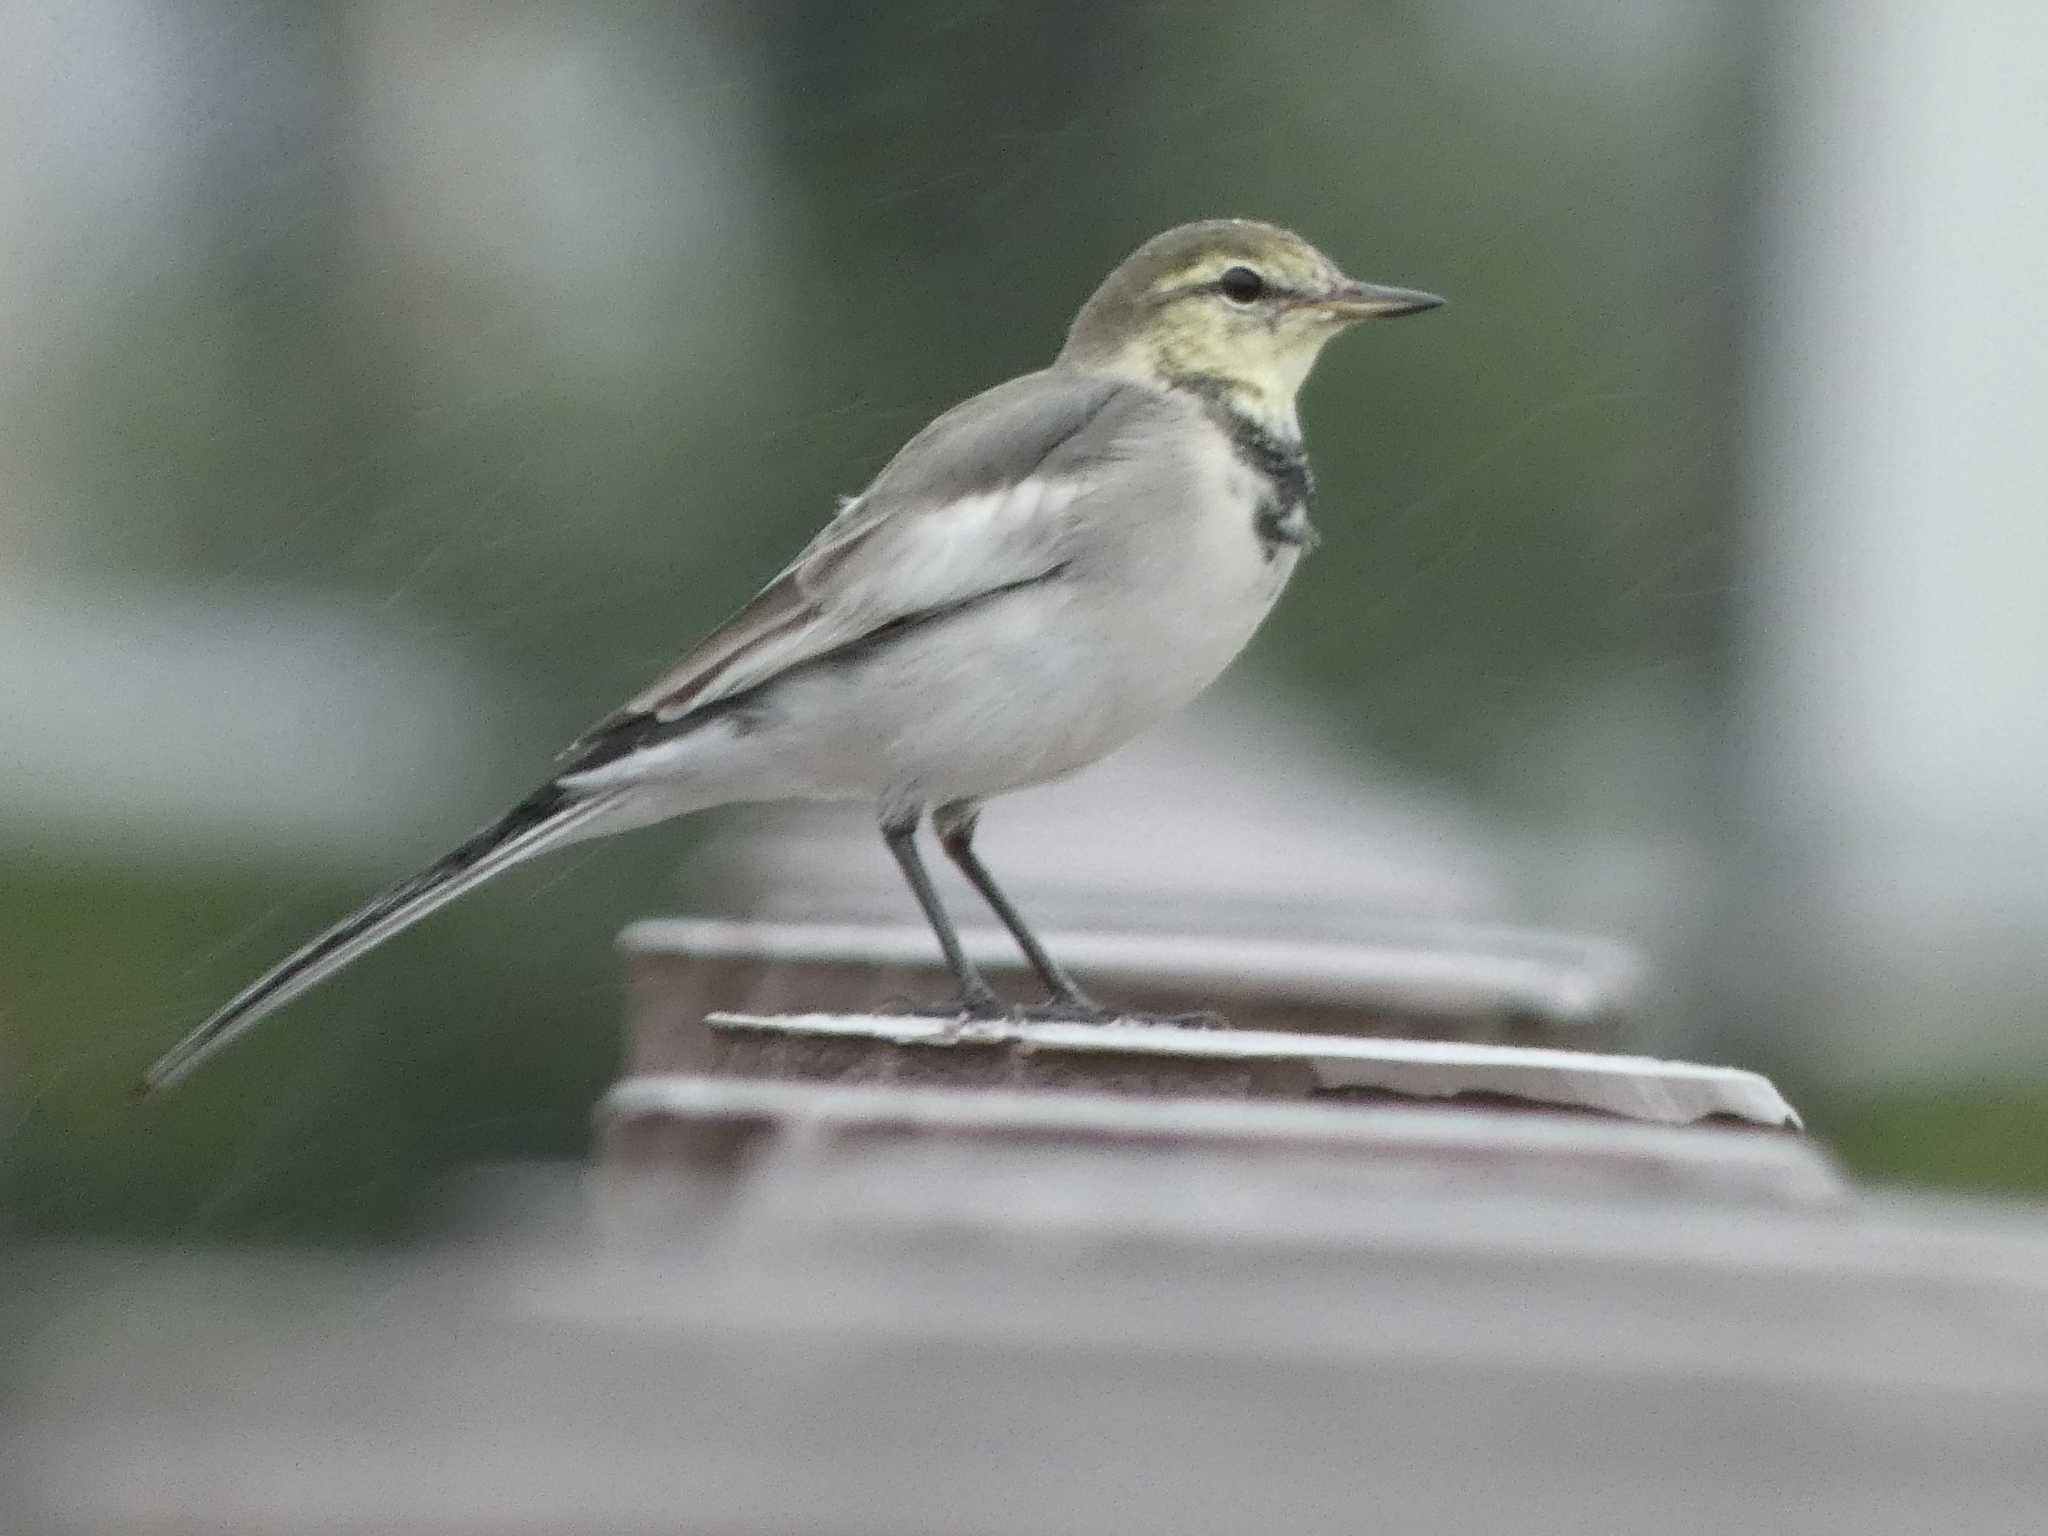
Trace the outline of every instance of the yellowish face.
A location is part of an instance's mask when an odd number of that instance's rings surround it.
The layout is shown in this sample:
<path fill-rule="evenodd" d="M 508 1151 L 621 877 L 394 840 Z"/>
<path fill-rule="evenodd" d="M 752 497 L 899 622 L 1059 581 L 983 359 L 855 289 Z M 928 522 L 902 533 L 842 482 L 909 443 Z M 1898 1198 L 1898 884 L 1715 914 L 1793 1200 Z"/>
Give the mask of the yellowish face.
<path fill-rule="evenodd" d="M 1244 220 L 1210 220 L 1171 229 L 1140 246 L 1104 282 L 1077 316 L 1061 358 L 1070 364 L 1160 384 L 1225 394 L 1234 405 L 1283 428 L 1292 422 L 1295 397 L 1325 343 L 1339 331 L 1362 320 L 1419 312 L 1442 302 L 1431 295 L 1356 282 L 1307 241 L 1277 226 Z"/>
<path fill-rule="evenodd" d="M 1290 238 L 1262 242 L 1248 250 L 1244 241 L 1200 254 L 1183 266 L 1162 274 L 1141 298 L 1141 316 L 1132 339 L 1160 377 L 1205 376 L 1236 384 L 1263 404 L 1291 403 L 1328 339 L 1366 315 L 1348 311 L 1338 299 L 1350 282 L 1336 265 L 1308 243 Z"/>

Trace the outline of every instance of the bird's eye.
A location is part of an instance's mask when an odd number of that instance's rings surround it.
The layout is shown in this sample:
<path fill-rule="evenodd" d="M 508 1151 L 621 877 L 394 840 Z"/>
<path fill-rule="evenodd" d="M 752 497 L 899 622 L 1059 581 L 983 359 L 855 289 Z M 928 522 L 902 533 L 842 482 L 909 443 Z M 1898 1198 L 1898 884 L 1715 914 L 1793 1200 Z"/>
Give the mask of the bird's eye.
<path fill-rule="evenodd" d="M 1217 286 L 1227 299 L 1239 305 L 1253 303 L 1265 290 L 1265 281 L 1257 271 L 1243 266 L 1235 266 L 1223 272 L 1217 280 Z"/>

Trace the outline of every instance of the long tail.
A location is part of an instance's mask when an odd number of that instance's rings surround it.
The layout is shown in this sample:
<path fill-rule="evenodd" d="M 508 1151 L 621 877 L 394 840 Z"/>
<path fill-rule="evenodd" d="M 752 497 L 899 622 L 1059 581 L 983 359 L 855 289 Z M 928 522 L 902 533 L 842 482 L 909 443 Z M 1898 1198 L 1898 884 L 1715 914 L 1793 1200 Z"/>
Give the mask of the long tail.
<path fill-rule="evenodd" d="M 506 869 L 576 838 L 577 833 L 624 798 L 624 790 L 582 796 L 549 784 L 424 871 L 392 887 L 273 966 L 182 1039 L 146 1072 L 138 1089 L 147 1094 L 174 1085 L 247 1030 L 389 938 Z"/>

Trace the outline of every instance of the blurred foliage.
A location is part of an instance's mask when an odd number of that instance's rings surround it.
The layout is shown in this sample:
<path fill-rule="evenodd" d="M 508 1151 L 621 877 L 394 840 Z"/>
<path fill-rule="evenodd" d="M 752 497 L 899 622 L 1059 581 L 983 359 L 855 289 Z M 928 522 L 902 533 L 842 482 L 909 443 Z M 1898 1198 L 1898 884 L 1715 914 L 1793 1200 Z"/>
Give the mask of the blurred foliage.
<path fill-rule="evenodd" d="M 12 1215 L 23 1230 L 197 1240 L 228 1236 L 354 1242 L 389 1239 L 409 1231 L 442 1170 L 515 1157 L 578 1157 L 586 1143 L 589 1112 L 614 1071 L 620 1003 L 609 937 L 653 898 L 652 859 L 616 849 L 570 856 L 520 873 L 399 940 L 174 1091 L 141 1101 L 133 1094 L 139 1070 L 172 1036 L 307 931 L 362 899 L 363 891 L 276 867 L 202 877 L 13 865 L 0 872 L 0 923 L 11 937 L 0 971 L 8 1015 L 8 1071 L 22 1089 L 8 1102 Z"/>
<path fill-rule="evenodd" d="M 1477 54 L 1427 6 L 1303 4 L 1180 7 L 774 6 L 721 18 L 721 39 L 757 69 L 776 208 L 766 247 L 693 271 L 634 253 L 662 307 L 633 319 L 667 348 L 625 379 L 545 341 L 525 295 L 494 269 L 363 247 L 348 153 L 312 130 L 351 113 L 345 51 L 313 16 L 267 46 L 317 85 L 282 166 L 258 154 L 260 121 L 218 134 L 230 165 L 261 161 L 267 173 L 208 211 L 203 257 L 111 309 L 44 409 L 76 489 L 104 510 L 117 558 L 143 570 L 340 585 L 459 626 L 540 676 L 549 725 L 584 718 L 747 592 L 914 428 L 953 399 L 1049 357 L 1076 302 L 1139 237 L 1175 221 L 1229 210 L 1297 225 L 1365 275 L 1429 286 L 1452 297 L 1446 312 L 1349 342 L 1328 360 L 1306 400 L 1330 536 L 1263 642 L 1267 659 L 1318 685 L 1379 749 L 1484 794 L 1520 794 L 1515 748 L 1562 691 L 1644 673 L 1683 693 L 1713 686 L 1726 532 L 1718 457 L 1727 429 L 1713 373 L 1734 306 L 1725 278 L 1728 189 L 1739 148 L 1732 53 L 1707 29 L 1679 59 L 1574 70 L 1571 39 L 1551 39 L 1548 69 L 1514 67 L 1514 33 Z M 627 5 L 606 23 L 688 85 L 692 22 Z M 728 331 L 704 319 L 745 311 L 742 349 L 705 360 Z"/>
<path fill-rule="evenodd" d="M 1864 1093 L 1817 1089 L 1799 1099 L 1813 1133 L 1825 1141 L 1857 1177 L 1880 1182 L 1922 1185 L 1976 1193 L 2048 1197 L 2048 1082 L 2021 1078 L 1900 1087 Z"/>

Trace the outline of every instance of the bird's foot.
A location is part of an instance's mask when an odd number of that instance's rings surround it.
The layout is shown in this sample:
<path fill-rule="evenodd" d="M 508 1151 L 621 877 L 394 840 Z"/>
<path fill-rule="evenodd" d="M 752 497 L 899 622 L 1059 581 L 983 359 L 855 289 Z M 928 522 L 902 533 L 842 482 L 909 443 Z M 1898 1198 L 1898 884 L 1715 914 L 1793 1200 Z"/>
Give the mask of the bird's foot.
<path fill-rule="evenodd" d="M 1208 1030 L 1228 1030 L 1232 1027 L 1227 1017 L 1216 1010 L 1197 1010 L 1187 1013 L 1158 1016 L 1145 1016 L 1144 1022 L 1185 1029 Z"/>
<path fill-rule="evenodd" d="M 1118 1010 L 1104 1007 L 1084 997 L 1066 999 L 1052 998 L 1041 1004 L 1019 1006 L 1014 1012 L 1019 1019 L 1028 1022 L 1069 1022 L 1099 1024 L 1113 1022 L 1121 1016 Z"/>
<path fill-rule="evenodd" d="M 1087 998 L 1055 999 L 1032 1005 L 1007 1004 L 992 995 L 988 997 L 961 997 L 930 1005 L 904 1005 L 898 1010 L 911 1016 L 979 1022 L 1119 1024 L 1136 1026 L 1201 1030 L 1224 1030 L 1232 1027 L 1225 1015 L 1209 1009 L 1177 1014 L 1153 1014 L 1106 1007 Z"/>
<path fill-rule="evenodd" d="M 991 993 L 986 995 L 965 995 L 931 1004 L 905 1006 L 898 1010 L 911 1016 L 957 1020 L 994 1021 L 1016 1018 L 1018 1010 Z"/>
<path fill-rule="evenodd" d="M 1209 1030 L 1230 1028 L 1229 1022 L 1221 1013 L 1207 1010 L 1171 1015 L 1152 1014 L 1105 1007 L 1085 998 L 1072 999 L 1054 999 L 1042 1004 L 1022 1007 L 1012 1011 L 1017 1017 L 1030 1022 L 1072 1022 L 1098 1024 L 1115 1024 Z"/>

